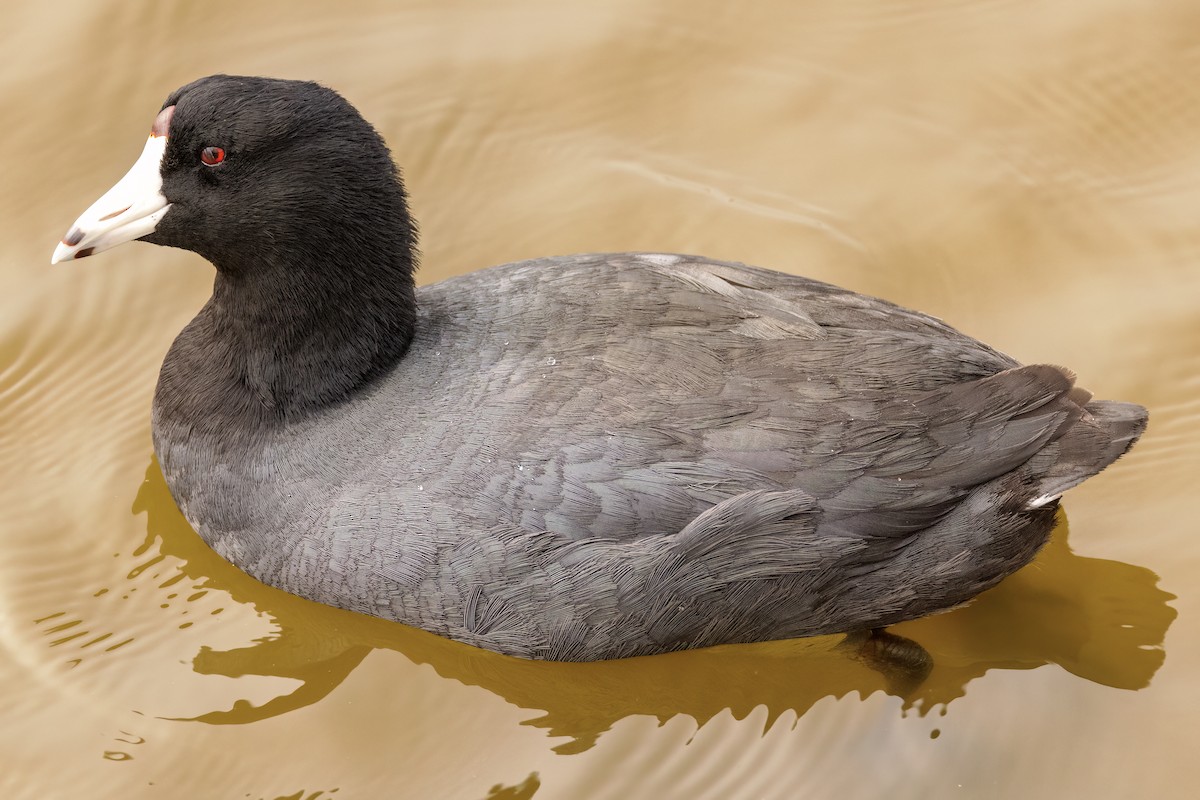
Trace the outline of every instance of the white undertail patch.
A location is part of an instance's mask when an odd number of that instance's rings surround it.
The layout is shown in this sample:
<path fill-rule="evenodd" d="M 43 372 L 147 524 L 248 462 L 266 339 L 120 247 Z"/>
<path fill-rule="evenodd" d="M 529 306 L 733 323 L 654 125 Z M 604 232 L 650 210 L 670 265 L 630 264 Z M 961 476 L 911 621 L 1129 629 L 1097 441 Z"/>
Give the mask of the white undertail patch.
<path fill-rule="evenodd" d="M 1033 499 L 1027 504 L 1027 508 L 1034 509 L 1042 507 L 1049 503 L 1058 500 L 1061 496 L 1061 494 L 1044 494 Z"/>

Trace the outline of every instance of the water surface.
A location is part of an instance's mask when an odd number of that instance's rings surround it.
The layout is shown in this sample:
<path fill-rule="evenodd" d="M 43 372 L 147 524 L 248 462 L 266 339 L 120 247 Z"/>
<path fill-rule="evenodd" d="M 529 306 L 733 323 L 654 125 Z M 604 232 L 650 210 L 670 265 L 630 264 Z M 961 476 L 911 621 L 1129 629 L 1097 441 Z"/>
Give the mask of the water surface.
<path fill-rule="evenodd" d="M 1191 732 L 1200 724 L 1196 478 L 1200 476 L 1200 119 L 1200 9 L 1186 0 L 1143 3 L 1012 0 L 818 0 L 748 4 L 674 0 L 574 3 L 528 0 L 355 4 L 353 13 L 313 2 L 237 4 L 220 0 L 200 5 L 136 2 L 10 3 L 1 32 L 4 172 L 0 201 L 0 675 L 0 792 L 6 797 L 421 798 L 1192 797 Z M 178 85 L 216 71 L 318 79 L 340 90 L 379 127 L 403 167 L 423 234 L 423 283 L 509 260 L 572 252 L 638 249 L 700 253 L 809 275 L 930 312 L 1025 361 L 1069 364 L 1095 394 L 1149 405 L 1152 428 L 1130 457 L 1067 496 L 1064 519 L 1040 559 L 968 607 L 893 629 L 929 652 L 929 674 L 905 668 L 905 656 L 827 637 L 600 664 L 552 665 L 510 660 L 401 627 L 314 605 L 256 584 L 213 555 L 178 515 L 152 459 L 148 405 L 166 347 L 207 296 L 212 270 L 195 255 L 135 243 L 77 264 L 48 266 L 49 253 L 72 220 L 132 164 L 161 100 Z"/>

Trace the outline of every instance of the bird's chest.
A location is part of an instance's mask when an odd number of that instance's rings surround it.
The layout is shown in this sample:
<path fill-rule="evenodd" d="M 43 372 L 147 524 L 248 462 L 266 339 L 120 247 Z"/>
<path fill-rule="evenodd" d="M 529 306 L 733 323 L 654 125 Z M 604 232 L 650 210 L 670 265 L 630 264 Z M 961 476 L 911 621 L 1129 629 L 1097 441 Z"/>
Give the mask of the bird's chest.
<path fill-rule="evenodd" d="M 200 434 L 186 429 L 166 430 L 156 424 L 154 434 L 155 451 L 166 482 L 177 504 L 187 520 L 208 544 L 229 561 L 244 568 L 259 558 L 267 544 L 263 533 L 277 522 L 283 488 L 289 481 L 272 462 L 272 448 L 261 442 L 249 442 L 237 447 L 220 435 Z"/>

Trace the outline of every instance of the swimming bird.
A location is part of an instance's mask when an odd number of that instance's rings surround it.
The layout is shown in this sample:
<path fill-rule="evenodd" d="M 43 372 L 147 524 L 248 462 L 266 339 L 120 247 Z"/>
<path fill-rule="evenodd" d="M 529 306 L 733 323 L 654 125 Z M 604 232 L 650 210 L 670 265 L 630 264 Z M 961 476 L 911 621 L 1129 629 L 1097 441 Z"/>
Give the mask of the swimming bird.
<path fill-rule="evenodd" d="M 155 452 L 174 498 L 193 527 L 222 557 L 267 584 L 319 602 L 390 619 L 513 656 L 559 660 L 609 659 L 713 645 L 876 629 L 962 604 L 1030 561 L 1049 535 L 1061 494 L 1122 456 L 1146 427 L 1147 411 L 1135 404 L 1093 400 L 1064 367 L 1021 364 L 930 316 L 814 280 L 729 262 L 668 253 L 614 253 L 554 257 L 498 266 L 416 289 L 416 231 L 399 173 L 381 136 L 337 92 L 309 82 L 215 75 L 170 93 L 132 170 L 77 219 L 54 253 L 53 262 L 84 257 L 134 239 L 194 251 L 217 268 L 212 296 L 172 344 L 161 369 L 151 415 Z"/>

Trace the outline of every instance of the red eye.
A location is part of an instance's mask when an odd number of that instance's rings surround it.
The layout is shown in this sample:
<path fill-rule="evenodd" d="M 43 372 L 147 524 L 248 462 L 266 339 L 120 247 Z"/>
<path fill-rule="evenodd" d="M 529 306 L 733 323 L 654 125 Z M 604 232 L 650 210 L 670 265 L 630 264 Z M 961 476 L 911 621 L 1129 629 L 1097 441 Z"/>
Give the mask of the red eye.
<path fill-rule="evenodd" d="M 225 152 L 221 147 L 209 146 L 202 149 L 200 153 L 200 159 L 205 165 L 212 166 L 220 164 L 225 158 Z"/>

